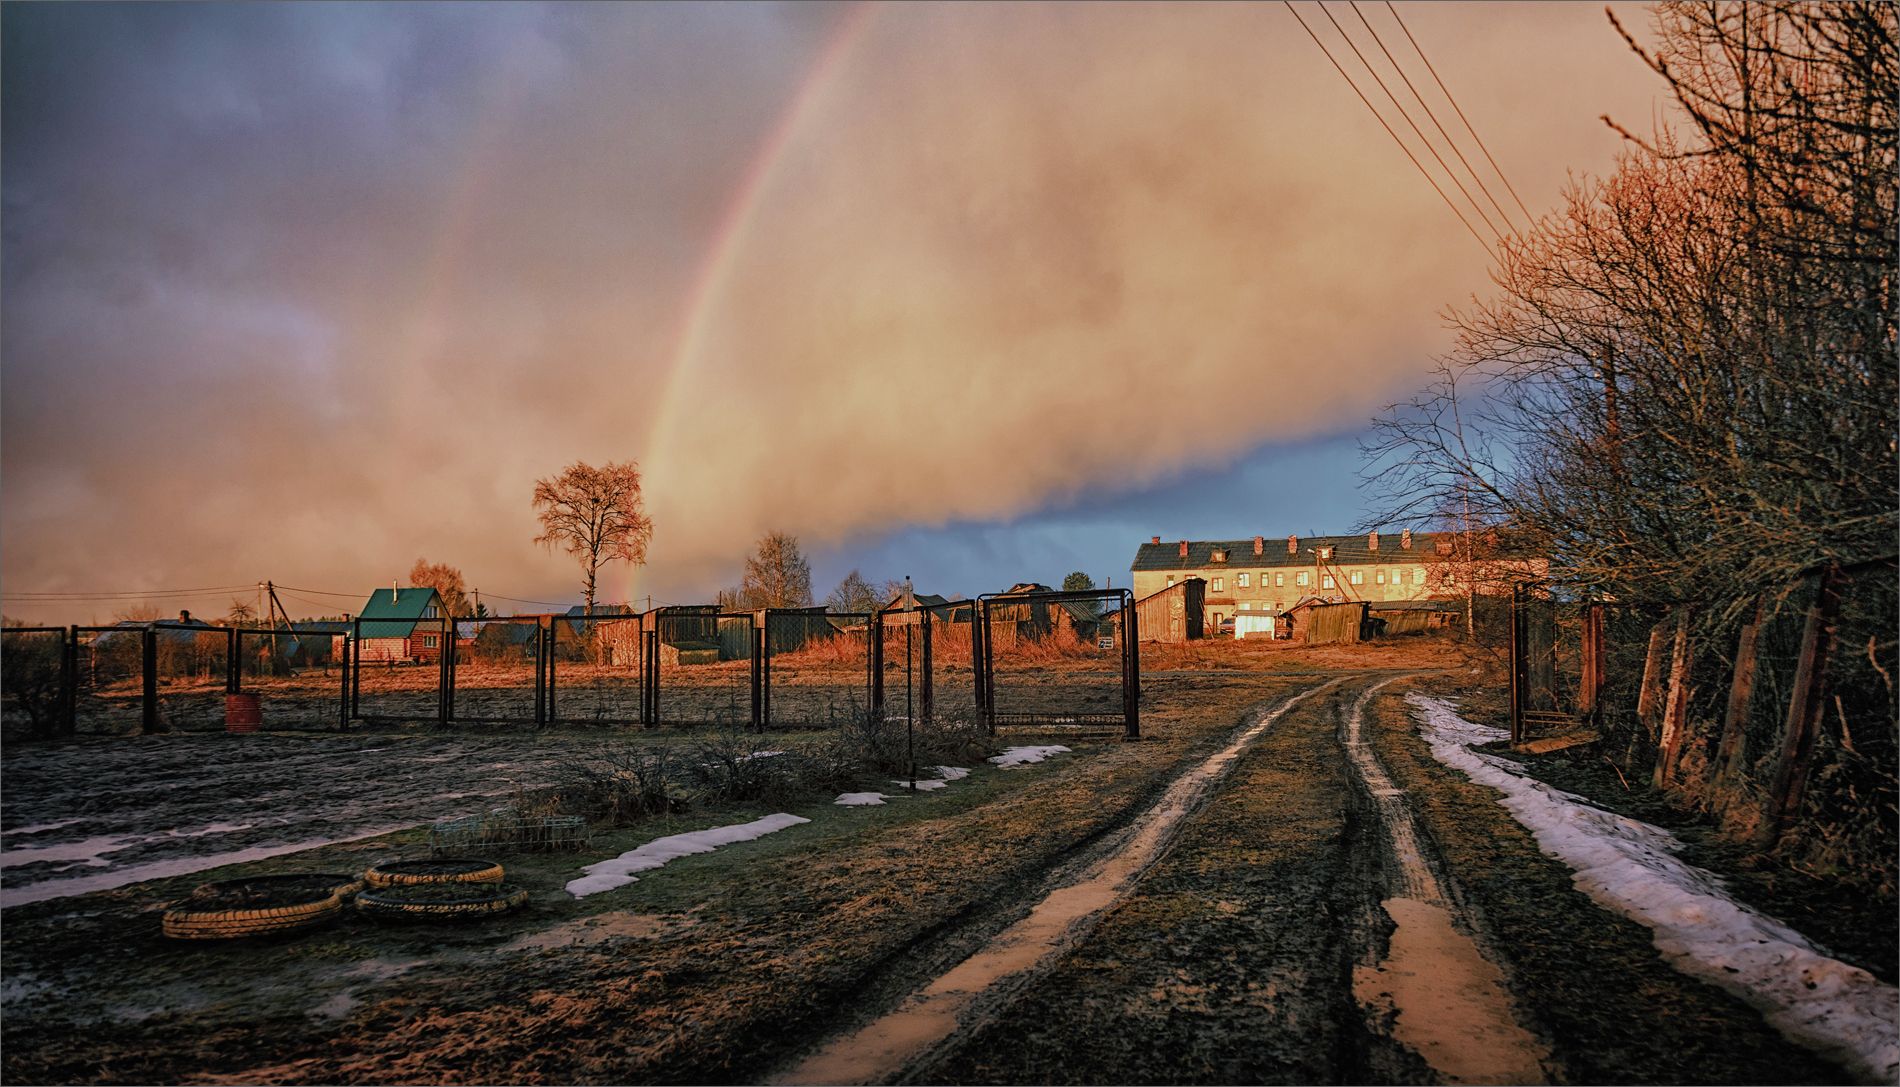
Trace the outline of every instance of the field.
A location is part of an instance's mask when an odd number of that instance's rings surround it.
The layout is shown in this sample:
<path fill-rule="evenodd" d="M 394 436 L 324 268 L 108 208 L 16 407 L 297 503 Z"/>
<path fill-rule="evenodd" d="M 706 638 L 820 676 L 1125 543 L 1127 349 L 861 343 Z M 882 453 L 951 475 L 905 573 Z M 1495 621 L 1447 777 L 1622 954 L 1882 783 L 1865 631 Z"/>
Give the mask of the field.
<path fill-rule="evenodd" d="M 521 912 L 462 926 L 395 925 L 351 917 L 303 935 L 201 944 L 165 940 L 158 914 L 203 879 L 277 871 L 347 871 L 426 850 L 426 823 L 510 803 L 549 806 L 576 796 L 572 768 L 638 752 L 693 765 L 810 766 L 864 738 L 824 727 L 752 737 L 715 729 L 379 726 L 367 731 L 83 738 L 4 751 L 4 1064 L 6 1082 L 827 1082 L 851 1078 L 961 1082 L 1426 1082 L 1468 1076 L 1473 1047 L 1519 1054 L 1513 1078 L 1647 1082 L 1832 1082 L 1853 1074 L 1780 1036 L 1744 1001 L 1669 968 L 1638 925 L 1587 900 L 1486 791 L 1432 761 L 1399 700 L 1410 689 L 1462 694 L 1485 713 L 1488 663 L 1445 641 L 1415 640 L 1310 649 L 1217 641 L 1144 653 L 1142 742 L 1122 743 L 1097 730 L 1014 730 L 965 750 L 968 776 L 914 795 L 868 762 L 819 793 L 782 777 L 772 795 L 709 797 L 647 818 L 596 822 L 583 852 L 497 855 L 532 898 Z M 1418 996 L 1391 982 L 1416 916 L 1393 904 L 1417 878 L 1445 889 L 1435 904 L 1465 953 L 1407 968 L 1428 973 L 1466 962 L 1495 999 L 1435 1028 Z M 666 836 L 745 822 L 778 811 L 810 822 L 646 871 L 629 884 L 577 899 L 563 889 L 586 866 Z M 1094 669 L 1052 661 L 1013 676 L 1026 690 L 1098 692 Z M 981 761 L 1003 748 L 1052 744 L 1071 750 L 1012 770 Z M 1367 785 L 1356 753 L 1370 750 L 1402 802 Z M 834 793 L 882 791 L 886 804 L 842 808 Z M 1859 957 L 1892 982 L 1891 945 Z"/>

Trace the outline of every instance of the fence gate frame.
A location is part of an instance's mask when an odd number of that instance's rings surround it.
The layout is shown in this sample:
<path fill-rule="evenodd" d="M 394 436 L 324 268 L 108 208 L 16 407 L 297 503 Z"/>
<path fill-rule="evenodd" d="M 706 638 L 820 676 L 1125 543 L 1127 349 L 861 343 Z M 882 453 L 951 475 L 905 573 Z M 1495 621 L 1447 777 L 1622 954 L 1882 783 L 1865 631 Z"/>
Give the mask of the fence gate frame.
<path fill-rule="evenodd" d="M 1111 589 L 1018 593 L 1006 592 L 983 594 L 977 598 L 980 652 L 978 704 L 988 730 L 993 736 L 999 723 L 1017 725 L 1122 725 L 1124 740 L 1140 740 L 1140 674 L 1138 618 L 1131 589 Z M 1121 712 L 1117 714 L 1081 713 L 1012 713 L 997 710 L 993 634 L 994 604 L 1059 604 L 1072 601 L 1099 600 L 1111 597 L 1119 599 L 1120 645 Z"/>

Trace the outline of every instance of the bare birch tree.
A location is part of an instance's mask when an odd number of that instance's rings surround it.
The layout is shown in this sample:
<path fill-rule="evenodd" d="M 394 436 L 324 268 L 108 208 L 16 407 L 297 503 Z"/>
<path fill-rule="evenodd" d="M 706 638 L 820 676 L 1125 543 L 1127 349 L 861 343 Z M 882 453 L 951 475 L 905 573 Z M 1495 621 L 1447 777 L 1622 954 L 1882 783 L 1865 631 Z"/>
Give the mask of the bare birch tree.
<path fill-rule="evenodd" d="M 610 463 L 598 468 L 576 461 L 556 477 L 536 482 L 533 501 L 543 531 L 533 541 L 551 549 L 557 546 L 576 557 L 583 571 L 583 593 L 587 615 L 593 614 L 599 569 L 607 563 L 616 560 L 643 565 L 653 526 L 643 509 L 640 474 L 636 463 Z"/>

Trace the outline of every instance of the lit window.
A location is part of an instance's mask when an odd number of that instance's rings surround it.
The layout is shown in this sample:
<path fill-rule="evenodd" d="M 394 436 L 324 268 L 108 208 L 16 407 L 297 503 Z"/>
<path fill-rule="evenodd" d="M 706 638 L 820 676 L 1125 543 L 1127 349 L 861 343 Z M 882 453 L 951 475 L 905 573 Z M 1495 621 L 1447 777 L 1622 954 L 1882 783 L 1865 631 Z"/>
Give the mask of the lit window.
<path fill-rule="evenodd" d="M 1356 585 L 1363 584 L 1363 572 L 1356 569 L 1350 572 L 1350 583 Z"/>
<path fill-rule="evenodd" d="M 1331 589 L 1335 588 L 1335 580 L 1332 574 L 1327 574 L 1322 576 L 1321 587 L 1325 589 Z"/>
<path fill-rule="evenodd" d="M 1308 573 L 1305 571 L 1299 571 L 1296 576 L 1296 584 L 1301 587 L 1308 585 Z"/>
<path fill-rule="evenodd" d="M 1375 572 L 1375 583 L 1379 585 L 1384 585 L 1386 582 L 1386 574 L 1382 569 Z"/>
<path fill-rule="evenodd" d="M 1276 572 L 1274 576 L 1274 582 L 1275 586 L 1284 586 L 1285 582 L 1285 576 L 1283 572 Z"/>
<path fill-rule="evenodd" d="M 1212 578 L 1211 590 L 1216 593 L 1224 591 L 1224 578 L 1218 577 Z"/>
<path fill-rule="evenodd" d="M 1236 583 L 1238 588 L 1245 588 L 1249 587 L 1249 574 L 1246 572 L 1241 572 L 1237 574 L 1237 581 Z"/>

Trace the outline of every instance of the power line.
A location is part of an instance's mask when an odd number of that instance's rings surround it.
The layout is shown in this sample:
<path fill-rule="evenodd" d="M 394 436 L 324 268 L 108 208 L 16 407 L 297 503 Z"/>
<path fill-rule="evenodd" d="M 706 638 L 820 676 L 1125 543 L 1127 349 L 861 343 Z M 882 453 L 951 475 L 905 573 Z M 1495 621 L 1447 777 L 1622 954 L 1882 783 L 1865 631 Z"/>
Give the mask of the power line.
<path fill-rule="evenodd" d="M 1307 25 L 1289 0 L 1281 0 L 1335 68 L 1401 149 L 1480 246 L 1488 258 L 1493 256 L 1491 244 L 1486 242 L 1418 160 L 1393 130 L 1326 47 Z"/>
<path fill-rule="evenodd" d="M 1497 239 L 1501 240 L 1503 234 L 1482 210 L 1482 206 L 1471 196 L 1456 174 L 1442 158 L 1435 146 L 1411 117 L 1344 29 L 1324 6 L 1323 0 L 1319 0 L 1318 7 L 1342 37 L 1388 99 L 1425 146 L 1429 153 L 1440 166 Z"/>
<path fill-rule="evenodd" d="M 1402 68 L 1386 47 L 1375 29 L 1357 6 L 1356 0 L 1349 0 L 1349 5 L 1365 27 L 1375 43 L 1399 76 L 1434 126 L 1504 222 L 1509 230 L 1516 232 L 1516 226 L 1463 154 L 1454 139 L 1449 135 Z"/>
<path fill-rule="evenodd" d="M 1390 0 L 1386 0 L 1386 5 L 1440 88 L 1473 138 L 1516 202 L 1528 221 L 1534 222 L 1535 218 L 1529 211 L 1467 118 L 1425 54 L 1399 16 Z"/>
<path fill-rule="evenodd" d="M 80 591 L 62 592 L 8 591 L 0 592 L 0 596 L 25 601 L 37 601 L 56 602 L 64 600 L 86 601 L 91 600 L 133 599 L 220 594 L 228 592 L 253 591 L 256 585 L 231 586 L 182 589 L 160 589 L 136 591 Z"/>

